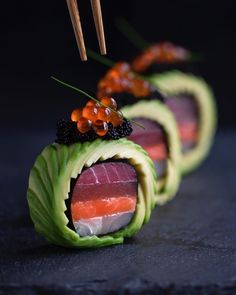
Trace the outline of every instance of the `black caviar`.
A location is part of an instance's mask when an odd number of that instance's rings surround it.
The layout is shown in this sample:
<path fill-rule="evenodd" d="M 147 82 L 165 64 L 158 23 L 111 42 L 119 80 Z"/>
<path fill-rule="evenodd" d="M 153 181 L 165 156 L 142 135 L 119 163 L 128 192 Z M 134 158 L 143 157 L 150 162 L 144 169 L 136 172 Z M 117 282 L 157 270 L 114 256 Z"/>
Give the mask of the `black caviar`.
<path fill-rule="evenodd" d="M 109 127 L 107 134 L 103 137 L 98 136 L 93 130 L 91 130 L 85 133 L 81 133 L 77 128 L 77 126 L 76 122 L 70 121 L 63 119 L 58 121 L 57 126 L 56 140 L 54 141 L 60 144 L 70 145 L 77 142 L 81 142 L 92 141 L 98 138 L 100 138 L 106 140 L 117 140 L 124 137 L 128 137 L 132 132 L 133 131 L 131 122 L 124 118 L 122 124 L 117 127 L 113 127 L 112 123 L 108 123 L 108 129 Z"/>

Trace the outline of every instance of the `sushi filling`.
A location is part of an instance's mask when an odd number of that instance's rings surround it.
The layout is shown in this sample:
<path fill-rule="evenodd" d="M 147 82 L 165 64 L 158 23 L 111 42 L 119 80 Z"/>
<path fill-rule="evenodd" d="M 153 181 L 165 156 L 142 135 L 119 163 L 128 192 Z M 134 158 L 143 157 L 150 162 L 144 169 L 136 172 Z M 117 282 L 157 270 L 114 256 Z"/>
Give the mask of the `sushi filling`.
<path fill-rule="evenodd" d="M 166 161 L 168 156 L 168 152 L 165 134 L 163 130 L 160 125 L 153 121 L 149 119 L 143 118 L 134 118 L 134 120 L 146 128 L 142 130 L 139 126 L 133 125 L 133 132 L 128 138 L 134 142 L 140 145 L 144 149 L 146 150 L 150 157 L 154 162 L 156 170 L 157 176 L 160 178 L 164 177 L 166 173 Z"/>
<path fill-rule="evenodd" d="M 182 148 L 182 153 L 186 153 L 190 151 L 195 147 L 198 141 L 199 123 L 199 114 L 198 107 L 196 101 L 192 96 L 185 94 L 178 94 L 180 95 L 170 96 L 165 99 L 166 104 L 173 113 L 176 119 L 178 126 Z"/>
<path fill-rule="evenodd" d="M 117 162 L 107 162 L 96 164 L 84 170 L 80 175 L 76 181 L 72 191 L 70 207 L 72 222 L 76 232 L 81 236 L 103 235 L 117 231 L 123 228 L 129 224 L 135 211 L 136 207 L 138 192 L 138 183 L 135 169 L 130 164 L 123 162 Z"/>

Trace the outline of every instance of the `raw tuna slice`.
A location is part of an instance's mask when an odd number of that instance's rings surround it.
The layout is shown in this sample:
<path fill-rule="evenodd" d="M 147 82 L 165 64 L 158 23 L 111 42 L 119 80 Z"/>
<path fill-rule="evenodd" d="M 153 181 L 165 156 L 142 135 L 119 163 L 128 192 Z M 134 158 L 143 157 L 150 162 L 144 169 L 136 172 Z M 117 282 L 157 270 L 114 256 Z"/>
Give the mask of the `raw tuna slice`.
<path fill-rule="evenodd" d="M 142 146 L 148 153 L 151 159 L 154 161 L 156 169 L 157 175 L 160 177 L 164 177 L 166 170 L 166 161 L 168 154 L 166 142 L 165 135 L 161 127 L 155 122 L 151 120 L 144 118 L 134 118 L 135 121 L 139 123 L 145 127 L 145 130 L 136 125 L 133 125 L 133 131 L 129 138 L 129 139 L 138 144 Z"/>
<path fill-rule="evenodd" d="M 193 97 L 186 95 L 180 95 L 176 96 L 173 96 L 166 98 L 166 104 L 169 108 L 174 114 L 179 128 L 180 137 L 182 144 L 182 152 L 186 152 L 195 146 L 197 142 L 198 138 L 198 127 L 199 119 L 198 108 L 196 102 Z"/>
<path fill-rule="evenodd" d="M 71 204 L 71 213 L 74 226 L 77 232 L 80 236 L 95 235 L 101 235 L 116 231 L 128 224 L 131 220 L 136 207 L 137 197 L 137 178 L 135 170 L 131 165 L 121 162 L 107 162 L 97 164 L 83 171 L 77 180 L 72 193 Z"/>

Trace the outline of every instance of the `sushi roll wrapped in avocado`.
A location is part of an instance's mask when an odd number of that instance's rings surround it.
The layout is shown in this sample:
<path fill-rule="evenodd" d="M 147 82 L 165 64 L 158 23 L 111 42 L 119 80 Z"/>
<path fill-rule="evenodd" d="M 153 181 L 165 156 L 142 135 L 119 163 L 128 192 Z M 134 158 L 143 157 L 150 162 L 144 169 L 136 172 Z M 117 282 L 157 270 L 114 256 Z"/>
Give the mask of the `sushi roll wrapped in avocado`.
<path fill-rule="evenodd" d="M 132 69 L 138 73 L 146 76 L 149 82 L 156 87 L 163 94 L 164 102 L 173 113 L 176 119 L 182 147 L 182 153 L 181 172 L 185 174 L 195 169 L 201 164 L 208 154 L 213 141 L 216 129 L 217 115 L 216 106 L 213 93 L 211 89 L 204 79 L 190 73 L 191 68 L 191 53 L 183 48 L 172 44 L 168 42 L 157 44 L 149 47 L 132 62 Z"/>
<path fill-rule="evenodd" d="M 187 74 L 180 71 L 172 71 L 161 74 L 157 74 L 150 77 L 150 82 L 157 86 L 164 95 L 165 97 L 165 103 L 174 114 L 177 122 L 180 138 L 182 145 L 182 155 L 181 171 L 185 174 L 195 169 L 202 163 L 209 153 L 215 135 L 217 122 L 217 113 L 215 101 L 213 93 L 208 84 L 200 77 L 191 74 Z"/>
<path fill-rule="evenodd" d="M 90 100 L 83 109 L 76 109 L 72 112 L 70 120 L 62 120 L 58 122 L 57 138 L 54 143 L 47 146 L 37 158 L 30 173 L 27 197 L 31 216 L 35 226 L 36 231 L 43 235 L 49 242 L 66 247 L 85 248 L 99 247 L 123 243 L 125 237 L 131 237 L 149 220 L 151 212 L 155 205 L 155 200 L 157 191 L 155 170 L 152 161 L 141 147 L 126 139 L 132 132 L 131 124 L 116 109 L 116 102 L 112 99 L 105 98 L 102 105 Z"/>
<path fill-rule="evenodd" d="M 134 142 L 142 146 L 148 153 L 150 157 L 154 162 L 157 175 L 157 179 L 158 193 L 156 199 L 156 203 L 163 204 L 175 196 L 179 186 L 180 180 L 181 150 L 177 127 L 175 119 L 172 113 L 162 102 L 163 98 L 159 92 L 146 81 L 143 80 L 132 72 L 129 65 L 121 62 L 114 65 L 99 82 L 98 87 L 98 98 L 106 96 L 113 96 L 122 107 L 121 110 L 124 115 L 145 127 L 145 129 L 139 128 L 133 124 L 133 132 L 128 138 Z"/>

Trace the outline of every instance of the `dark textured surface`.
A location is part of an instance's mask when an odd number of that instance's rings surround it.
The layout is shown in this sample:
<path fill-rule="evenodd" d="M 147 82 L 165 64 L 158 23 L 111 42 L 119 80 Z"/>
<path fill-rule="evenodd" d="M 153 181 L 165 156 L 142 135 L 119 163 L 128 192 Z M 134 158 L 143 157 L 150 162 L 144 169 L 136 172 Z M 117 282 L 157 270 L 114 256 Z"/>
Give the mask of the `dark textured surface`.
<path fill-rule="evenodd" d="M 185 178 L 178 195 L 172 202 L 155 210 L 150 221 L 133 239 L 127 240 L 125 244 L 117 246 L 95 250 L 70 250 L 50 245 L 41 237 L 35 233 L 28 216 L 25 195 L 27 183 L 27 176 L 37 152 L 53 138 L 53 133 L 31 135 L 19 132 L 15 137 L 6 134 L 1 139 L 1 149 L 0 160 L 2 172 L 0 176 L 1 194 L 0 225 L 0 294 L 17 294 L 21 295 L 46 294 L 157 294 L 236 294 L 236 158 L 235 154 L 236 138 L 236 132 L 224 132 L 219 133 L 211 155 L 202 167 L 195 173 Z"/>

